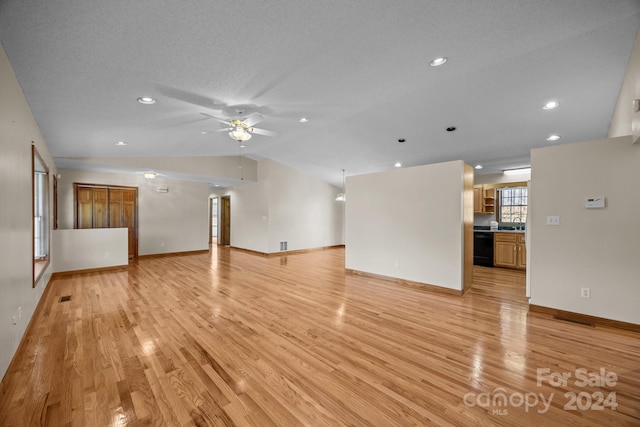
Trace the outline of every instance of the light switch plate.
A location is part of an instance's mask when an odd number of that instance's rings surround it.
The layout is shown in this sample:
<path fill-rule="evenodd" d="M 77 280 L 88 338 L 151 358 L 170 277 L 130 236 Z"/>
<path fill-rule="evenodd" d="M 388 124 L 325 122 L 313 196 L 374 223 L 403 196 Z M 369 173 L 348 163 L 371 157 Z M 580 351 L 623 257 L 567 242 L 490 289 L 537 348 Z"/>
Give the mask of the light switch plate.
<path fill-rule="evenodd" d="M 547 216 L 547 225 L 560 225 L 560 217 L 558 216 Z"/>

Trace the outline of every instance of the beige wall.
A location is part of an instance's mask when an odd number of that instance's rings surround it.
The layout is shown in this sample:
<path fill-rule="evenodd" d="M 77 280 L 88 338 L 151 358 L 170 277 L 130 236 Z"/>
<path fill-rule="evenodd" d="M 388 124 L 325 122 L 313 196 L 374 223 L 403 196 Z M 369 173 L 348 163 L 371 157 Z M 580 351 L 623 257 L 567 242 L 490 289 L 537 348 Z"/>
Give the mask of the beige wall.
<path fill-rule="evenodd" d="M 62 272 L 111 267 L 128 265 L 128 228 L 101 228 L 99 229 L 61 229 L 53 231 L 54 243 L 52 250 L 56 254 L 55 259 L 54 272 Z"/>
<path fill-rule="evenodd" d="M 633 101 L 640 98 L 640 32 L 638 32 L 627 70 L 625 78 L 622 85 L 614 115 L 611 122 L 608 135 L 609 138 L 629 135 L 633 135 L 635 142 L 640 138 L 640 113 L 634 112 L 633 105 Z"/>
<path fill-rule="evenodd" d="M 0 378 L 4 374 L 13 356 L 53 271 L 54 266 L 50 265 L 36 287 L 32 287 L 33 236 L 32 231 L 32 166 L 31 161 L 32 141 L 53 175 L 56 170 L 53 162 L 3 48 L 0 48 L 0 243 Z M 16 316 L 16 326 L 11 320 Z"/>
<path fill-rule="evenodd" d="M 346 230 L 346 268 L 434 285 L 457 290 L 463 290 L 463 222 L 464 164 L 461 160 L 443 163 L 392 170 L 384 172 L 347 177 Z"/>
<path fill-rule="evenodd" d="M 563 145 L 532 150 L 532 164 L 533 172 L 530 197 L 530 257 L 529 266 L 532 304 L 616 320 L 640 324 L 640 264 L 638 260 L 640 237 L 640 146 L 632 144 L 632 137 L 619 138 Z M 602 209 L 585 209 L 585 197 L 606 196 L 606 207 Z M 546 226 L 546 218 L 551 215 L 560 217 L 560 226 Z M 591 288 L 591 299 L 580 298 L 580 288 Z"/>
<path fill-rule="evenodd" d="M 59 228 L 64 229 L 73 229 L 73 183 L 83 183 L 132 186 L 138 187 L 139 251 L 140 255 L 202 250 L 208 249 L 209 234 L 208 203 L 209 189 L 206 183 L 188 181 L 170 180 L 159 177 L 153 180 L 145 179 L 142 175 L 133 173 L 121 173 L 117 174 L 66 169 L 60 169 L 59 192 Z M 168 187 L 168 193 L 157 193 L 157 187 Z"/>
<path fill-rule="evenodd" d="M 268 159 L 258 162 L 257 182 L 238 186 L 216 192 L 216 196 L 229 195 L 231 199 L 231 246 L 266 253 L 275 253 L 280 251 L 280 241 L 287 241 L 289 251 L 339 245 L 343 243 L 343 204 L 334 201 L 335 197 L 341 190 L 334 186 Z"/>

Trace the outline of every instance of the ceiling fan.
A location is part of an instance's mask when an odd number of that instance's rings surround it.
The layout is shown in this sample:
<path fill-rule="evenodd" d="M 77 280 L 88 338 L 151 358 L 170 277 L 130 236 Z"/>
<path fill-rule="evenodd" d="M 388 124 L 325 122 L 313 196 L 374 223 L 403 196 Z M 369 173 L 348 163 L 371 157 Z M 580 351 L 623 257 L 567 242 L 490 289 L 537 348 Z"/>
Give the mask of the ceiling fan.
<path fill-rule="evenodd" d="M 217 132 L 228 132 L 229 137 L 239 143 L 242 143 L 248 141 L 254 133 L 256 134 L 268 136 L 278 136 L 276 132 L 271 131 L 254 127 L 254 125 L 260 122 L 264 119 L 264 116 L 258 113 L 254 113 L 244 118 L 245 113 L 245 109 L 236 109 L 237 117 L 229 120 L 221 118 L 205 113 L 200 113 L 203 115 L 216 120 L 227 125 L 227 127 L 214 131 Z"/>
<path fill-rule="evenodd" d="M 277 136 L 278 133 L 254 127 L 254 125 L 264 120 L 263 113 L 270 113 L 271 109 L 267 107 L 246 104 L 242 105 L 232 105 L 226 104 L 196 93 L 173 87 L 162 85 L 157 85 L 156 89 L 165 96 L 179 101 L 212 110 L 220 111 L 225 118 L 218 117 L 213 115 L 202 112 L 200 114 L 205 117 L 214 119 L 228 126 L 214 131 L 203 132 L 201 133 L 222 132 L 227 132 L 232 139 L 240 143 L 247 141 L 255 134 L 270 136 Z"/>

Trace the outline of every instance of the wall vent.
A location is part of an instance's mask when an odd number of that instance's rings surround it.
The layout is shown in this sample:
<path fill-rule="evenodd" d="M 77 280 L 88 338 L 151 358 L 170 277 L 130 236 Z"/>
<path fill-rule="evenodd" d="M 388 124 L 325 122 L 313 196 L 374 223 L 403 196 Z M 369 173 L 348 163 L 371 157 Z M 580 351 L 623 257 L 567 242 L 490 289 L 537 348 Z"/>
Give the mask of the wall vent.
<path fill-rule="evenodd" d="M 60 303 L 69 301 L 71 300 L 71 296 L 69 295 L 65 296 L 60 297 L 59 301 Z"/>

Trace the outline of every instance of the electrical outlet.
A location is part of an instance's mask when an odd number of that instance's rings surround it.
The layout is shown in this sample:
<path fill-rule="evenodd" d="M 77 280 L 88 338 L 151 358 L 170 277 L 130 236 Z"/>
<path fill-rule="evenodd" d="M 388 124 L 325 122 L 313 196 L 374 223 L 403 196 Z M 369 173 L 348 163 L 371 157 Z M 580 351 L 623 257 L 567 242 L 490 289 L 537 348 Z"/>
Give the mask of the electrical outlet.
<path fill-rule="evenodd" d="M 560 225 L 560 216 L 547 216 L 547 225 Z"/>
<path fill-rule="evenodd" d="M 581 288 L 581 297 L 584 298 L 590 298 L 590 288 Z"/>
<path fill-rule="evenodd" d="M 399 267 L 399 261 L 395 261 L 395 268 L 398 269 Z"/>
<path fill-rule="evenodd" d="M 12 319 L 12 326 L 16 326 L 17 324 L 17 316 L 13 316 Z"/>

